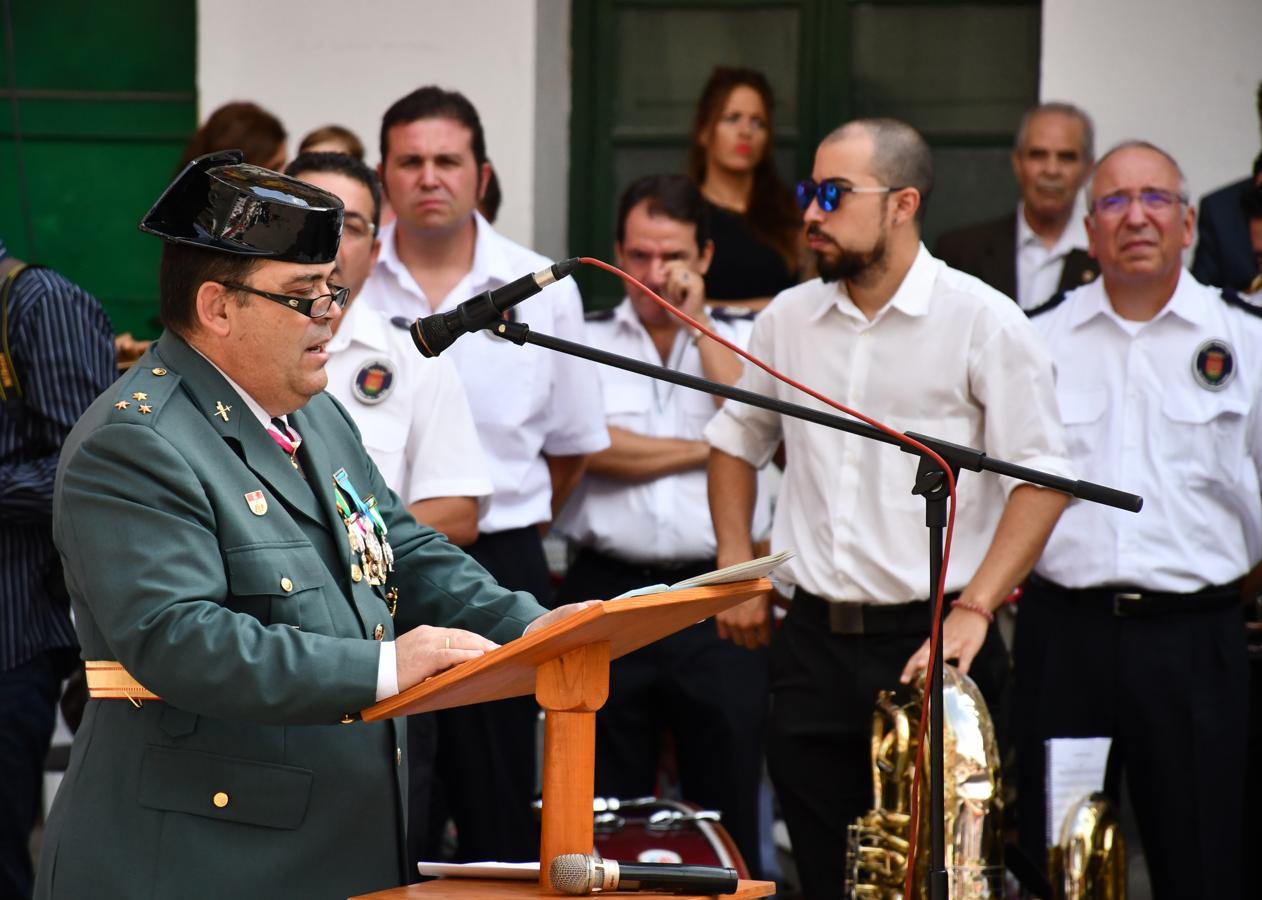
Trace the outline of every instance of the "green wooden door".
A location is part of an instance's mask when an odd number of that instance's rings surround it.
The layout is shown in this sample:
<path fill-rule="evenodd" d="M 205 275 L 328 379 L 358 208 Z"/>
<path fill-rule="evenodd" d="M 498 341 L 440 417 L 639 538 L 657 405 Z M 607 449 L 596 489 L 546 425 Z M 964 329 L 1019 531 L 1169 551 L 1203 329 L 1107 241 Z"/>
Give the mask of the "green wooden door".
<path fill-rule="evenodd" d="M 137 231 L 137 223 L 170 179 L 184 145 L 196 126 L 196 5 L 194 0 L 124 0 L 108 3 L 74 0 L 0 0 L 5 37 L 0 52 L 0 233 L 15 256 L 52 266 L 94 294 L 104 304 L 116 331 L 152 338 L 157 307 L 157 268 L 161 243 Z"/>
<path fill-rule="evenodd" d="M 695 102 L 713 66 L 721 64 L 753 67 L 766 73 L 777 95 L 776 156 L 782 178 L 790 184 L 810 171 L 814 148 L 825 134 L 851 117 L 879 115 L 904 118 L 923 131 L 934 149 L 938 180 L 924 227 L 929 245 L 943 230 L 1011 211 L 1017 196 L 1006 156 L 1022 111 L 1038 99 L 1040 0 L 995 0 L 989 2 L 870 0 L 575 0 L 573 7 L 573 83 L 569 233 L 570 253 L 612 259 L 615 207 L 619 194 L 634 177 L 655 172 L 683 172 Z M 623 294 L 619 283 L 609 275 L 579 271 L 588 307 L 609 306 Z"/>

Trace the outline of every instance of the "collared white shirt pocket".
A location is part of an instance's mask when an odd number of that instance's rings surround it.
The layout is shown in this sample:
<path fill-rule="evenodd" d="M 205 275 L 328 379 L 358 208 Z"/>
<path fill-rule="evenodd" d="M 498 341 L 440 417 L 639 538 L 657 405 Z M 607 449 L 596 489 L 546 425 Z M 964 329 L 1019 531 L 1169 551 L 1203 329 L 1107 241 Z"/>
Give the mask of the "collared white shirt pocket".
<path fill-rule="evenodd" d="M 649 434 L 648 424 L 653 402 L 652 383 L 648 378 L 642 378 L 643 386 L 626 383 L 605 384 L 603 388 L 603 395 L 608 425 L 621 428 L 643 434 Z"/>
<path fill-rule="evenodd" d="M 1175 469 L 1194 479 L 1230 485 L 1236 483 L 1240 473 L 1240 461 L 1247 457 L 1246 440 L 1249 407 L 1246 402 L 1233 396 L 1176 390 L 1167 393 L 1162 400 L 1162 423 L 1166 433 L 1159 438 L 1169 442 L 1163 455 Z"/>
<path fill-rule="evenodd" d="M 1062 389 L 1058 387 L 1056 393 L 1059 412 L 1065 432 L 1067 447 L 1072 459 L 1082 459 L 1089 456 L 1095 448 L 1100 446 L 1105 437 L 1105 415 L 1108 405 L 1108 395 L 1104 389 L 1079 390 Z"/>

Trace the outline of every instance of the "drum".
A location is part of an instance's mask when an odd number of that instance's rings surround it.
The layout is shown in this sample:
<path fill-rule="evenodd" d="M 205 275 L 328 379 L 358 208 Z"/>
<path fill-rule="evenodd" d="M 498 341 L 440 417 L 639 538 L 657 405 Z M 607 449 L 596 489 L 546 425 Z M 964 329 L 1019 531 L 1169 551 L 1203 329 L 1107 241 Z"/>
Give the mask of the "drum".
<path fill-rule="evenodd" d="M 719 820 L 718 812 L 704 810 L 690 803 L 652 797 L 629 800 L 597 798 L 594 803 L 594 843 L 596 852 L 605 858 L 625 862 L 692 864 L 732 867 L 740 879 L 749 879 L 749 874 L 744 861 L 730 836 Z"/>

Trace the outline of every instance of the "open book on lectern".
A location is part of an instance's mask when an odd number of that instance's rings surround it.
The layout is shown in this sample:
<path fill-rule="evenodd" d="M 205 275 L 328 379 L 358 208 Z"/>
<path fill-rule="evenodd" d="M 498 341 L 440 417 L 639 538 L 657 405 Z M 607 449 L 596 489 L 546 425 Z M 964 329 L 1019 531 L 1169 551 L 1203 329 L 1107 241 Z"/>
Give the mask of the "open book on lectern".
<path fill-rule="evenodd" d="M 780 565 L 795 555 L 794 549 L 787 549 L 778 553 L 739 563 L 681 581 L 672 585 L 661 584 L 651 585 L 626 592 L 613 599 L 619 599 L 657 593 L 669 592 L 710 585 L 725 584 L 766 577 Z"/>

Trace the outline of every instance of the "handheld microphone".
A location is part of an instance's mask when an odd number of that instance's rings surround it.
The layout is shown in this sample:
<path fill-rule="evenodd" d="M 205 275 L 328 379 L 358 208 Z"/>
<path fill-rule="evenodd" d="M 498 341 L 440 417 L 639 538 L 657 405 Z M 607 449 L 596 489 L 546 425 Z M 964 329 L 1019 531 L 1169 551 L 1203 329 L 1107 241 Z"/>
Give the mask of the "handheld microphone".
<path fill-rule="evenodd" d="M 561 893 L 575 895 L 613 891 L 639 891 L 712 895 L 736 893 L 738 882 L 737 871 L 729 867 L 677 864 L 623 863 L 585 854 L 569 853 L 554 857 L 549 868 L 549 877 L 552 887 Z"/>
<path fill-rule="evenodd" d="M 556 263 L 539 272 L 524 276 L 497 289 L 485 292 L 461 303 L 454 310 L 417 319 L 410 328 L 413 341 L 423 356 L 436 357 L 463 334 L 480 330 L 489 326 L 502 317 L 504 312 L 553 283 L 570 275 L 579 265 L 579 258 L 571 258 Z"/>

